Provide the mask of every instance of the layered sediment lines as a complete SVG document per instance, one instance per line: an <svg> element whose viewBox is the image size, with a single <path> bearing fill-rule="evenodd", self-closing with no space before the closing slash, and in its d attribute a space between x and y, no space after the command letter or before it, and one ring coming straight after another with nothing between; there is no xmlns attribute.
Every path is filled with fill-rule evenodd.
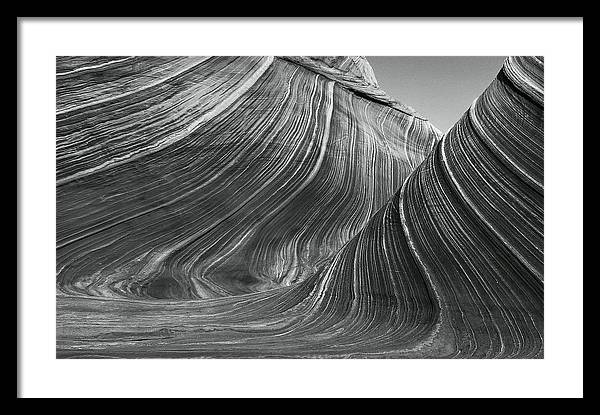
<svg viewBox="0 0 600 415"><path fill-rule="evenodd" d="M440 135L428 122L354 95L335 81L284 60L270 57L196 57L192 58L118 58L102 64L83 63L75 69L59 68L57 110L57 208L58 282L60 293L106 297L191 299L221 297L289 285L310 276L366 223L431 149Z"/></svg>
<svg viewBox="0 0 600 415"><path fill-rule="evenodd" d="M388 357L526 358L543 356L543 60L530 57L508 59L496 79L444 137L421 116L401 104L386 103L366 60L358 58L137 58L59 58L57 60L57 353L59 357Z"/></svg>

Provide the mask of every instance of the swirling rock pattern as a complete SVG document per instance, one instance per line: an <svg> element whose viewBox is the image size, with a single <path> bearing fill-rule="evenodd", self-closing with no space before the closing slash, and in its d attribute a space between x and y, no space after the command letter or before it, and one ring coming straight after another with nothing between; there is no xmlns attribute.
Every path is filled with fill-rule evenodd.
<svg viewBox="0 0 600 415"><path fill-rule="evenodd" d="M57 58L57 356L62 357L387 357L530 358L543 356L543 59L530 57L509 58L494 81L444 137L424 117L382 92L366 59L355 57L243 57L143 58L137 57L83 58Z"/></svg>

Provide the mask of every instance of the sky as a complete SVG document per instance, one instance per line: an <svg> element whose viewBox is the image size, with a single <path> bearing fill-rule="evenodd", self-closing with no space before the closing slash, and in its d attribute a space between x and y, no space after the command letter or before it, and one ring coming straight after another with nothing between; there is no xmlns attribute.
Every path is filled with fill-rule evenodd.
<svg viewBox="0 0 600 415"><path fill-rule="evenodd" d="M430 120L433 125L445 132L456 122L469 107L474 99L478 97L497 75L506 57L466 56L437 57L385 56L379 56L373 57L367 56L380 86L389 95L401 102L411 107Z"/></svg>

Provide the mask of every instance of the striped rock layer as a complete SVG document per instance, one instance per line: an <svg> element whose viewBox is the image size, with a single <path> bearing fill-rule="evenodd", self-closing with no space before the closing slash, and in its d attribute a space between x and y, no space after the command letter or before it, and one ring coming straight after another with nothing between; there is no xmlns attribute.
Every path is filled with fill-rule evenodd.
<svg viewBox="0 0 600 415"><path fill-rule="evenodd" d="M543 356L543 60L530 57L508 59L495 80L444 137L424 118L380 91L368 62L362 58L314 57L72 58L57 58L57 356L62 357L503 357L530 358Z"/></svg>

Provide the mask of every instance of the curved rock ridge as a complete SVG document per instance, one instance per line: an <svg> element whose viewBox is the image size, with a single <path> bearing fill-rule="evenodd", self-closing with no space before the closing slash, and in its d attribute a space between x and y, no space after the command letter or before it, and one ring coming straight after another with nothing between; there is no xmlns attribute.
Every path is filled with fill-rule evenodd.
<svg viewBox="0 0 600 415"><path fill-rule="evenodd" d="M361 83L366 86L370 86L374 88L378 88L378 83L373 70L370 64L366 58L362 56L291 56L282 58L298 63L314 69L323 73L327 73L331 76L338 79L340 82L344 80L351 80L357 83Z"/></svg>
<svg viewBox="0 0 600 415"><path fill-rule="evenodd" d="M445 344L454 346L448 350L448 357L511 357L526 358L543 357L543 73L543 60L532 57L508 59L497 77L404 184L399 195L399 209L405 233L417 258L439 296L441 312L439 329Z"/></svg>
<svg viewBox="0 0 600 415"><path fill-rule="evenodd" d="M383 90L379 86L372 68L368 61L365 57L348 57L338 56L334 57L304 56L288 56L282 58L303 66L315 72L334 80L355 93L368 99L372 100L423 120L428 120L412 108L390 96Z"/></svg>
<svg viewBox="0 0 600 415"><path fill-rule="evenodd" d="M76 57L57 59L57 283L59 294L134 299L201 299L251 293L290 285L314 275L384 204L439 140L441 133L428 122L353 93L339 81L289 61L272 57ZM340 73L375 82L367 61L319 58Z"/></svg>
<svg viewBox="0 0 600 415"><path fill-rule="evenodd" d="M336 253L316 266L316 271L298 283L249 294L191 301L62 296L57 297L57 353L59 357L272 357L313 358L317 357L492 358L543 358L543 59L532 57L508 58L495 80L416 168L412 170L396 191ZM89 255L104 245L94 240L81 248ZM332 219L319 222L325 230L340 225ZM142 260L140 270L150 262Z"/></svg>

